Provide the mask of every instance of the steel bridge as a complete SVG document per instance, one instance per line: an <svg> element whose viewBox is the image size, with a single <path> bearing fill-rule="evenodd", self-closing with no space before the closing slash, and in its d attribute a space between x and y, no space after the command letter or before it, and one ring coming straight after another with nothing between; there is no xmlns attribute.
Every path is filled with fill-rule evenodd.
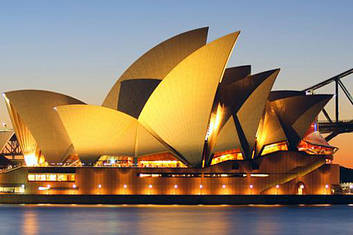
<svg viewBox="0 0 353 235"><path fill-rule="evenodd" d="M316 90L335 82L335 115L333 120L328 113L325 108L322 111L327 121L319 121L319 128L320 132L329 135L325 139L328 141L340 134L345 133L353 132L353 120L339 120L339 89L340 87L344 94L347 98L352 106L351 105L351 109L353 113L353 98L352 96L341 80L343 78L353 73L353 68L344 72L315 85L303 90L305 92L310 94L314 94Z"/></svg>
<svg viewBox="0 0 353 235"><path fill-rule="evenodd" d="M20 147L19 143L15 134L13 134L9 141L7 143L2 150L1 148L0 150L0 154L9 158L10 159L16 159L17 156L21 156L23 155Z"/></svg>

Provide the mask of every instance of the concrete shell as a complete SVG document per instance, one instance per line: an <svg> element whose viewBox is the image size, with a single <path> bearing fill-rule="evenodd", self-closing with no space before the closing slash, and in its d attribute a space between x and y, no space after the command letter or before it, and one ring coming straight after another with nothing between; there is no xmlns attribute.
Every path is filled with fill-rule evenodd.
<svg viewBox="0 0 353 235"><path fill-rule="evenodd" d="M241 147L239 139L233 118L229 118L219 135L218 134L217 140L214 147L213 152L222 152L227 150L236 149L240 149Z"/></svg>
<svg viewBox="0 0 353 235"><path fill-rule="evenodd" d="M218 85L223 75L225 68L239 32L225 36L202 47L190 55L181 62L168 74L151 95L140 115L139 120L150 132L156 135L175 150L175 154L185 159L193 166L200 166L206 134L213 103Z"/></svg>
<svg viewBox="0 0 353 235"><path fill-rule="evenodd" d="M246 158L250 158L252 150L254 149L257 129L264 112L266 101L271 90L274 82L279 72L278 68L277 70L272 70L249 76L239 80L236 80L224 87L220 101L226 106L233 116L231 121L226 120L227 124L220 130L219 136L216 140L216 146L223 146L224 151L226 146L229 149L240 148ZM237 134L233 134L232 138L237 135L239 146L230 145L228 146L224 143L231 143L235 140L230 141L225 139L226 134L221 132L230 133L234 130L236 130ZM219 147L216 147L214 151L212 148L211 152L220 151Z"/></svg>
<svg viewBox="0 0 353 235"><path fill-rule="evenodd" d="M138 122L138 120L122 112L100 106L90 105L66 105L56 107L57 112L69 136L75 150L82 162L89 163L93 163L102 155L125 156L139 156L148 154L169 151L159 142L142 126Z"/></svg>
<svg viewBox="0 0 353 235"><path fill-rule="evenodd" d="M57 112L65 128L77 154L82 162L87 163L93 163L102 155L111 155L134 156L136 133L136 129L138 124L136 119L124 113L111 109L100 106L90 105L67 105L56 107Z"/></svg>
<svg viewBox="0 0 353 235"><path fill-rule="evenodd" d="M292 146L292 148L296 148L296 146L303 137L311 124L322 109L327 103L331 99L332 95L298 95L272 101L271 103L276 113L289 142Z"/></svg>
<svg viewBox="0 0 353 235"><path fill-rule="evenodd" d="M275 80L279 72L279 69L271 71L258 74L252 76L254 80L263 80L253 91L247 98L244 102L239 109L236 114L245 137L240 138L245 138L242 142L242 148L245 158L251 158L252 152L254 148L255 144L256 134L259 124L265 110L266 101L271 90ZM239 127L238 130L239 133Z"/></svg>
<svg viewBox="0 0 353 235"><path fill-rule="evenodd" d="M268 101L266 105L266 110L263 117L262 118L257 132L256 145L256 153L258 153L259 154L262 150L264 146L275 143L284 141L288 140L285 133L278 118L276 113L271 105L269 101Z"/></svg>
<svg viewBox="0 0 353 235"><path fill-rule="evenodd" d="M231 107L227 105L224 101L225 96L226 97L234 100L234 94L232 94L227 97L228 91L227 87L231 84L237 81L245 78L250 75L251 69L250 65L243 66L227 68L224 73L222 80L218 87L215 99L214 100L210 122L212 121L212 117L218 115L219 121L218 128L213 131L212 135L209 136L207 140L207 147L206 162L210 164L210 157L212 156L212 152L218 138L219 131L223 129L224 125L226 125L233 112L232 111ZM218 147L223 146L227 146L223 144L219 144ZM221 115L217 113L221 110ZM225 137L224 133L222 137Z"/></svg>
<svg viewBox="0 0 353 235"><path fill-rule="evenodd" d="M265 89L265 87L260 88L269 82L270 88L272 88L272 84L279 73L279 69L274 69L276 70L271 70L252 75L247 76L242 79L237 80L225 86L221 95L220 101L227 107L231 110L232 114L236 113L243 106L246 101L251 99L251 95L257 90ZM269 95L270 91L266 91L266 97ZM268 99L266 98L265 101Z"/></svg>
<svg viewBox="0 0 353 235"><path fill-rule="evenodd" d="M290 90L274 90L276 91L271 91L271 92L268 99L269 101L273 101L286 98L295 96L299 96L306 95L306 93L302 91Z"/></svg>
<svg viewBox="0 0 353 235"><path fill-rule="evenodd" d="M102 105L114 109L118 109L120 87L122 81L134 79L157 79L161 80L180 62L189 55L206 44L208 31L208 27L204 27L179 34L159 44L144 54L129 67L120 77L111 89L105 99Z"/></svg>
<svg viewBox="0 0 353 235"><path fill-rule="evenodd" d="M36 90L19 90L19 91L5 92L5 98L15 131L22 149L25 152L31 152L40 150L45 157L46 161L50 163L57 163L62 161L70 152L71 142L59 118L53 108L60 105L75 104L83 104L83 102L74 98L61 94L48 91Z"/></svg>
<svg viewBox="0 0 353 235"><path fill-rule="evenodd" d="M332 95L322 95L319 97L315 98L316 103L309 108L294 122L292 126L298 135L300 139L302 139L308 130L308 129L318 115L324 107L332 97ZM312 98L314 98L315 97L310 97Z"/></svg>
<svg viewBox="0 0 353 235"><path fill-rule="evenodd" d="M40 157L38 153L39 151L38 145L36 141L32 135L30 130L29 129L8 99L7 99L5 95L4 94L5 101L13 127L15 131L17 139L22 151L26 165L29 166L37 165Z"/></svg>
<svg viewBox="0 0 353 235"><path fill-rule="evenodd" d="M245 66L241 66L226 68L222 80L220 84L220 87L225 87L230 84L237 81L242 79L250 75L251 73L251 65L243 65Z"/></svg>
<svg viewBox="0 0 353 235"><path fill-rule="evenodd" d="M301 92L291 91L277 91L272 93L271 91L270 100L267 104L266 110L258 130L257 139L257 150L259 154L263 147L266 145L286 140L288 141L292 149L295 149L299 142L304 136L311 124L319 113L331 98L331 95L306 95Z"/></svg>
<svg viewBox="0 0 353 235"><path fill-rule="evenodd" d="M136 157L140 157L145 155L156 154L166 152L170 152L170 151L167 145L163 145L163 141L159 140L152 136L150 132L143 127L143 125L139 124L137 128L137 133L136 144L135 155Z"/></svg>
<svg viewBox="0 0 353 235"><path fill-rule="evenodd" d="M130 115L136 118L138 118L145 104L152 93L157 86L160 82L160 80L154 79L134 79L132 80L126 80L121 82L119 96L118 111L120 111Z"/></svg>

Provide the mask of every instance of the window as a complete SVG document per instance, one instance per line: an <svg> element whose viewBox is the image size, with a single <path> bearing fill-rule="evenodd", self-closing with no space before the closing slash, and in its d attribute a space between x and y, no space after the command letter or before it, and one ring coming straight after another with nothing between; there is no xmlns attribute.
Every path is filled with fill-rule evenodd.
<svg viewBox="0 0 353 235"><path fill-rule="evenodd" d="M45 173L41 174L29 173L28 176L28 181L43 181L58 182L56 181L63 182L74 182L75 180L75 174L73 173Z"/></svg>

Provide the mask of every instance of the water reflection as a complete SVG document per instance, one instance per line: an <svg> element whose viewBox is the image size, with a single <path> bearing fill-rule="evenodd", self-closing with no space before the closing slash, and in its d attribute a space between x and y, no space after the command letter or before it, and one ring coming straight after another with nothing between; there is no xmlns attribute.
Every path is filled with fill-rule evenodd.
<svg viewBox="0 0 353 235"><path fill-rule="evenodd" d="M207 231L207 233L216 234L216 233L225 234L232 229L228 226L234 222L234 218L228 213L224 211L221 213L217 212L220 207L179 207L170 208L166 207L155 207L147 211L144 209L140 209L136 214L136 233L140 234L147 233L151 234L154 233L162 233L167 230L169 235L176 234L187 234L199 228L203 231Z"/></svg>
<svg viewBox="0 0 353 235"><path fill-rule="evenodd" d="M273 206L260 207L256 206L125 206L88 206L72 205L58 206L54 205L20 206L0 205L0 234L23 234L27 235L42 234L165 234L169 235L178 234L293 234L316 234L320 231L321 235L335 233L350 234L353 221L352 214L353 210L352 206L331 206L327 205L323 207L311 206L297 206L293 207Z"/></svg>
<svg viewBox="0 0 353 235"><path fill-rule="evenodd" d="M38 233L38 231L37 216L38 216L36 211L31 210L31 208L26 208L28 209L24 210L23 216L22 233L22 234L29 235L34 235Z"/></svg>

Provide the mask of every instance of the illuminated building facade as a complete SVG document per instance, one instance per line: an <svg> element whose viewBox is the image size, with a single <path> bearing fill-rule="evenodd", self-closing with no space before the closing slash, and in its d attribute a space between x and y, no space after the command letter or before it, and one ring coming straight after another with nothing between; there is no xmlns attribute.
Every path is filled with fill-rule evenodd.
<svg viewBox="0 0 353 235"><path fill-rule="evenodd" d="M331 194L331 185L340 183L338 166L330 163L336 148L329 145L317 130L316 117L330 99L332 95L309 95L296 91L270 91L279 73L279 68L251 75L251 65L225 68L240 32L231 33L207 44L208 28L201 28L180 34L165 41L145 53L125 71L111 89L101 106L90 105L71 97L53 92L34 90L9 91L3 94L20 147L24 156L25 166L3 171L0 175L0 192L39 194L179 194L183 195L196 194L205 195L226 194Z"/></svg>

